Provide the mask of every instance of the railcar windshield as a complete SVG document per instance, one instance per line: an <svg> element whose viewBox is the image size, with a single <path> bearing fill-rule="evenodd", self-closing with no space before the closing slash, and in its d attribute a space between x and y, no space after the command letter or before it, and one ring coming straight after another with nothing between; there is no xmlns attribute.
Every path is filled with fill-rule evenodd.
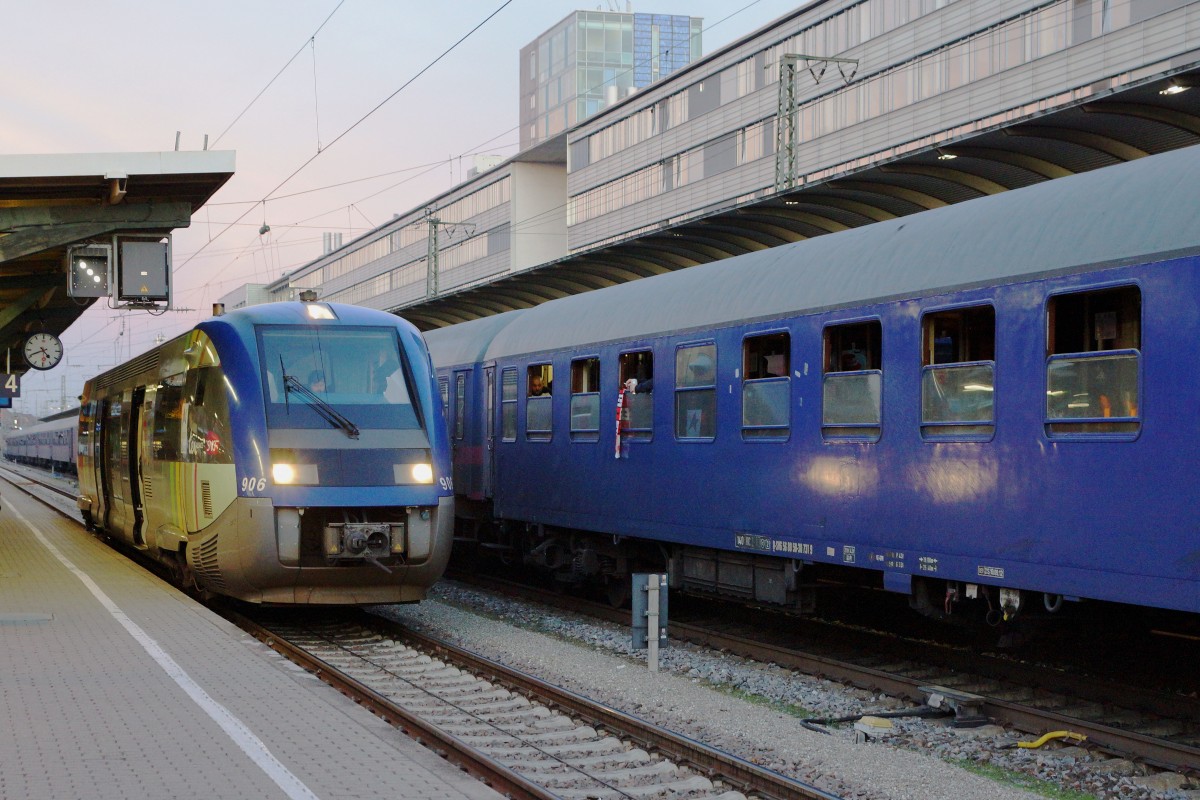
<svg viewBox="0 0 1200 800"><path fill-rule="evenodd" d="M305 398L301 392L288 391L285 376L302 386L360 429L421 428L420 420L412 402L410 373L394 329L384 327L308 326L258 326L258 335L268 426L279 428L323 428L331 424L320 412L320 405Z"/></svg>

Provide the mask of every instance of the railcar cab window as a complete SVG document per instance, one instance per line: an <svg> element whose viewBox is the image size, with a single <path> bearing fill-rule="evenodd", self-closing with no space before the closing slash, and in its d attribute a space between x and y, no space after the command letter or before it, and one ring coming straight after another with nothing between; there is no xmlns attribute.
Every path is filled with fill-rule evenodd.
<svg viewBox="0 0 1200 800"><path fill-rule="evenodd" d="M600 361L596 356L572 361L571 368L570 432L573 441L599 441L600 406Z"/></svg>
<svg viewBox="0 0 1200 800"><path fill-rule="evenodd" d="M621 432L622 439L645 441L651 440L653 432L653 388L654 382L653 353L647 350L622 353L619 357L618 391L621 387L633 386L633 392L626 389L622 404L626 419ZM629 383L631 379L636 381L636 385Z"/></svg>
<svg viewBox="0 0 1200 800"><path fill-rule="evenodd" d="M529 440L550 440L552 433L552 411L553 369L550 364L538 364L527 367L526 433Z"/></svg>
<svg viewBox="0 0 1200 800"><path fill-rule="evenodd" d="M715 438L716 426L716 348L713 343L678 347L675 356L675 426L676 438L685 440L710 439Z"/></svg>
<svg viewBox="0 0 1200 800"><path fill-rule="evenodd" d="M285 378L297 382L361 429L396 428L421 428L421 422L411 401L410 376L394 329L383 327L280 326L258 326L257 331L263 374L268 426L278 428L325 428L331 425L317 410L317 406L299 391L287 389Z"/></svg>
<svg viewBox="0 0 1200 800"><path fill-rule="evenodd" d="M786 332L747 337L743 342L742 425L743 437L747 439L786 439L789 433L790 417L790 335Z"/></svg>
<svg viewBox="0 0 1200 800"><path fill-rule="evenodd" d="M822 431L825 439L838 440L876 441L881 436L881 389L882 385L881 324L878 320L827 326L824 332Z"/></svg>
<svg viewBox="0 0 1200 800"><path fill-rule="evenodd" d="M1140 332L1141 298L1138 286L1115 288L1055 295L1049 298L1047 305L1046 431L1048 436L1107 435L1133 436L1140 430Z"/></svg>
<svg viewBox="0 0 1200 800"><path fill-rule="evenodd" d="M502 369L501 378L501 433L502 441L511 442L516 441L517 424L518 377L516 367L510 367Z"/></svg>
<svg viewBox="0 0 1200 800"><path fill-rule="evenodd" d="M449 421L449 379L445 377L438 378L439 392L442 405L443 416L444 420Z"/></svg>
<svg viewBox="0 0 1200 800"><path fill-rule="evenodd" d="M987 440L994 435L994 371L995 309L990 305L927 313L923 318L922 327L921 423L923 435L929 439L952 439Z"/></svg>

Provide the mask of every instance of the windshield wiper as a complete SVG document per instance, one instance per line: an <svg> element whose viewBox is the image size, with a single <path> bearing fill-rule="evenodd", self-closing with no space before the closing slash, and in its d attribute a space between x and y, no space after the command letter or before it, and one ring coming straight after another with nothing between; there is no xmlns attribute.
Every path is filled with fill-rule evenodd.
<svg viewBox="0 0 1200 800"><path fill-rule="evenodd" d="M310 403L318 414L333 426L342 429L350 438L355 439L359 438L359 428L330 404L303 384L294 376L284 373L285 401L290 392L295 392Z"/></svg>

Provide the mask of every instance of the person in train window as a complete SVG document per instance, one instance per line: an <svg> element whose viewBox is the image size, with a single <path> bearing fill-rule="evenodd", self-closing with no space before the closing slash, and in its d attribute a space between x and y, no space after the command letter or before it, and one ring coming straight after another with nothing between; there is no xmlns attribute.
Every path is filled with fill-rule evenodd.
<svg viewBox="0 0 1200 800"><path fill-rule="evenodd" d="M850 349L843 351L841 355L841 364L840 371L858 371L867 369L867 360L866 355L863 351L852 344Z"/></svg>
<svg viewBox="0 0 1200 800"><path fill-rule="evenodd" d="M552 382L546 383L540 374L536 374L531 377L530 382L529 394L531 397L536 396L548 396L552 394Z"/></svg>
<svg viewBox="0 0 1200 800"><path fill-rule="evenodd" d="M635 378L630 378L624 382L625 389L631 393L638 394L650 394L653 390L653 378L648 378L641 381Z"/></svg>

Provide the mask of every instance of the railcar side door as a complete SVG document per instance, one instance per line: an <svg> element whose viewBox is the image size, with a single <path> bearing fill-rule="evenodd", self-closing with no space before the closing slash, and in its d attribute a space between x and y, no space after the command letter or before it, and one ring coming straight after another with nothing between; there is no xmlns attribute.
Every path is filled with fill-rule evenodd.
<svg viewBox="0 0 1200 800"><path fill-rule="evenodd" d="M484 497L491 497L493 493L494 475L495 394L496 396L495 368L493 364L484 368L485 377L484 406L484 423L485 427L482 457L482 489Z"/></svg>
<svg viewBox="0 0 1200 800"><path fill-rule="evenodd" d="M127 448L127 465L129 508L132 542L139 547L145 547L143 532L143 521L140 447L143 420L142 412L145 390L141 386L132 390L129 402L129 426L126 434Z"/></svg>
<svg viewBox="0 0 1200 800"><path fill-rule="evenodd" d="M122 402L119 396L105 399L103 404L101 426L101 452L97 462L101 475L101 482L103 497L103 507L100 523L106 531L115 532L123 529L124 521L124 501L121 458L122 444Z"/></svg>

